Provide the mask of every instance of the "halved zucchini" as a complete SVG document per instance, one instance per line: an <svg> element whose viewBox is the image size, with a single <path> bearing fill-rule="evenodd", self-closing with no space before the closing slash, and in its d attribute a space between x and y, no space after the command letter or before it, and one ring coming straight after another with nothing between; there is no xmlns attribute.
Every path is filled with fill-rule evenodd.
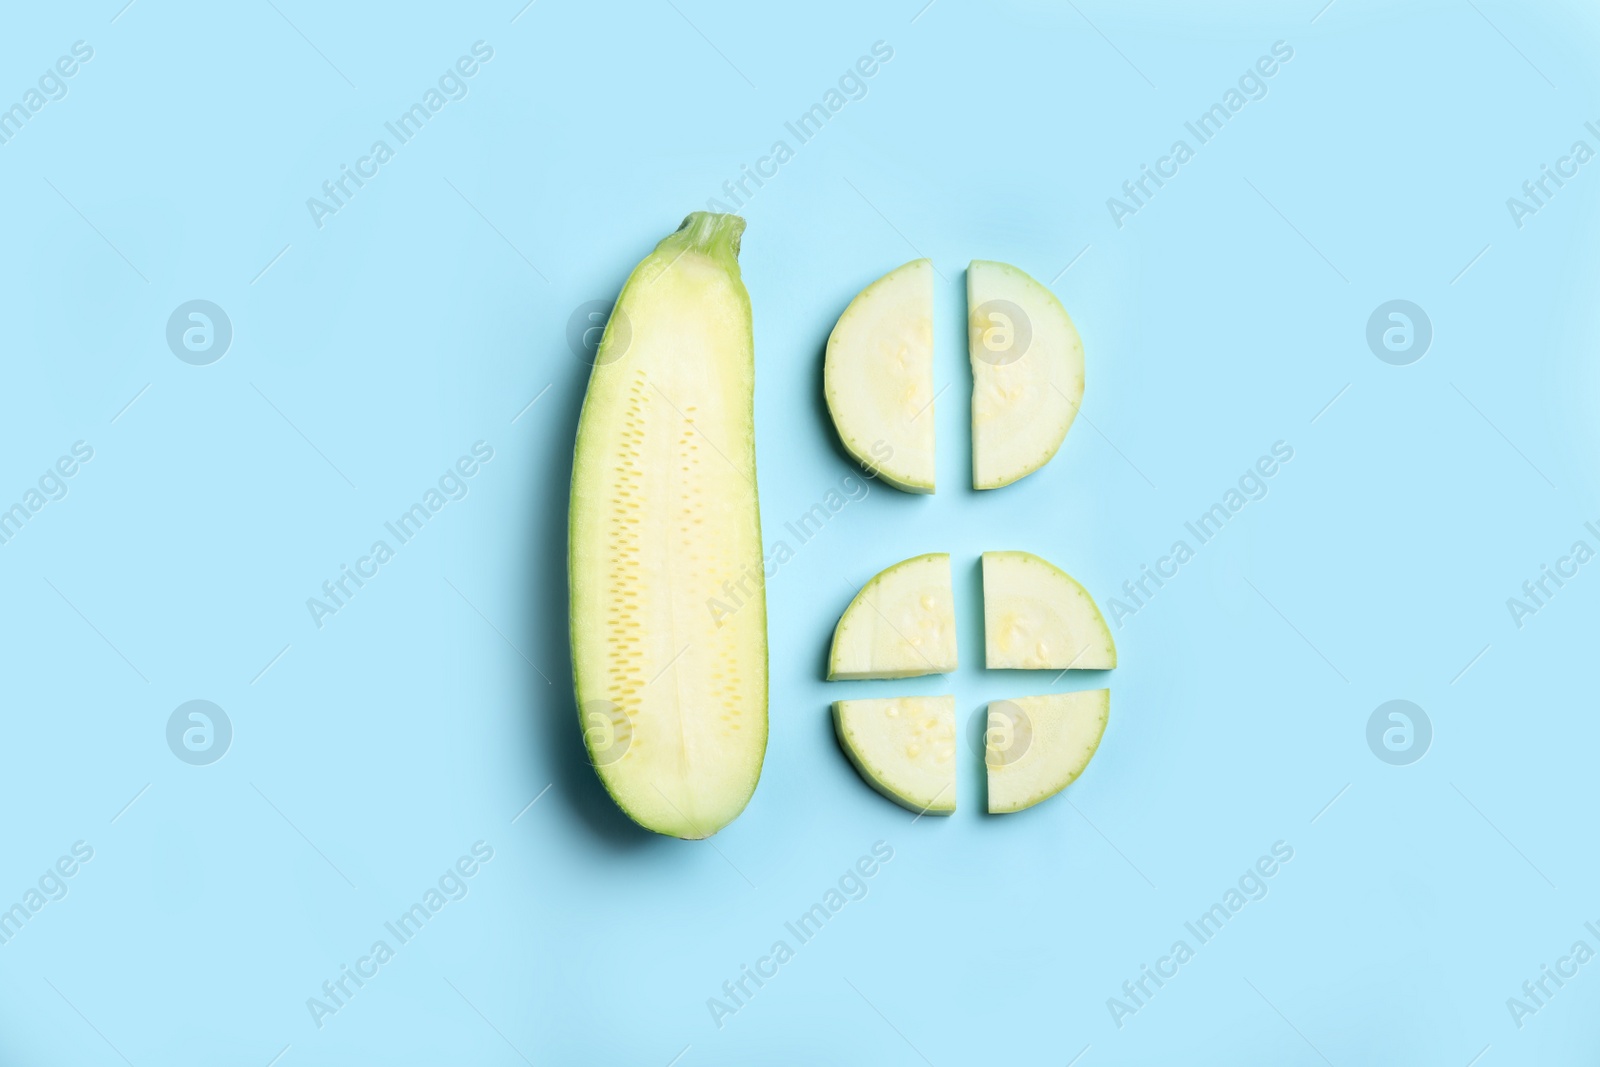
<svg viewBox="0 0 1600 1067"><path fill-rule="evenodd" d="M597 353L579 423L572 476L569 542L570 623L575 687L586 743L600 779L624 812L647 829L682 838L705 838L733 820L747 804L759 777L767 739L767 642L753 426L753 344L750 304L736 261L744 219L696 211L635 268L621 292Z"/></svg>

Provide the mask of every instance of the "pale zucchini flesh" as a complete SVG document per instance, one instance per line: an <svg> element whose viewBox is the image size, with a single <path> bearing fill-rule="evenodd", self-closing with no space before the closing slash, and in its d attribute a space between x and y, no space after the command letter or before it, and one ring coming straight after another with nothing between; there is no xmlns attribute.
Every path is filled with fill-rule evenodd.
<svg viewBox="0 0 1600 1067"><path fill-rule="evenodd" d="M1117 661L1114 639L1091 595L1076 580L1044 559L1025 551L986 552L982 556L986 665L989 669L1070 669L1098 670L1115 668Z"/></svg>
<svg viewBox="0 0 1600 1067"><path fill-rule="evenodd" d="M1097 750L1109 718L1109 690L1098 690L1025 697L989 703L985 751L989 813L1010 813L1023 810L1059 793L1079 777Z"/></svg>
<svg viewBox="0 0 1600 1067"><path fill-rule="evenodd" d="M868 784L893 801L920 814L950 814L956 809L956 738L954 696L939 696L843 700L833 703L833 716L837 737L848 758Z"/></svg>
<svg viewBox="0 0 1600 1067"><path fill-rule="evenodd" d="M883 570L864 585L842 615L836 627L829 658L829 680L904 678L955 671L958 665L950 560L948 553L934 553L906 559Z"/></svg>
<svg viewBox="0 0 1600 1067"><path fill-rule="evenodd" d="M759 777L767 739L767 642L753 424L754 359L750 304L737 261L742 218L696 212L636 267L623 288L599 347L579 423L572 479L569 539L570 628L576 693L586 745L602 783L625 813L649 830L682 838L705 838L730 822L746 807Z"/></svg>
<svg viewBox="0 0 1600 1067"><path fill-rule="evenodd" d="M824 363L824 396L841 441L853 457L890 485L912 493L935 492L935 424L933 370L933 268L930 260L918 259L898 267L862 290L843 312L828 340Z"/></svg>
<svg viewBox="0 0 1600 1067"><path fill-rule="evenodd" d="M971 411L973 446L973 484L976 489L991 489L1010 484L1045 465L1058 451L1079 410L1084 388L1084 351L1076 326L1053 292L1020 269L1005 263L976 260L968 268L969 355L974 380Z"/></svg>

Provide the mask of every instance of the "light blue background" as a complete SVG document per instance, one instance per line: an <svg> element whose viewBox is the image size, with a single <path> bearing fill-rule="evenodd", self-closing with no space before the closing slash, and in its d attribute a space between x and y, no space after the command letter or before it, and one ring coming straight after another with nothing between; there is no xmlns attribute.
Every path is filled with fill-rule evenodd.
<svg viewBox="0 0 1600 1067"><path fill-rule="evenodd" d="M1600 565L1590 565L1519 631L1504 603L1597 519L1593 251L1600 163L1592 163L1519 231L1504 202L1599 120L1592 10L1490 1L1185 4L719 4L703 0L414 6L109 1L12 7L0 38L0 98L10 103L79 39L95 56L0 152L5 229L0 499L8 506L79 439L95 457L0 553L5 753L0 900L9 905L79 839L95 856L0 952L0 1063L19 1064L746 1063L1564 1063L1600 1044L1600 962L1517 1029L1505 1004L1600 919L1594 813L1593 639ZM654 839L616 812L585 763L570 696L563 559L571 443L587 371L564 340L574 307L613 295L637 259L769 146L879 39L895 56L748 204L742 265L755 310L760 487L768 540L850 474L819 400L821 347L838 313L864 283L918 254L938 265L939 495L917 499L880 487L842 511L770 581L771 741L760 786L744 816L708 844ZM916 820L862 784L834 744L826 708L838 696L955 692L963 726L989 698L1045 691L1052 676L981 671L980 551L1028 548L1072 570L1105 605L1279 439L1295 459L1118 634L1120 668L1053 687L1112 686L1112 721L1096 761L1067 795L1020 816L983 816L981 760L966 751L956 815ZM1047 469L999 493L968 490L963 270L971 257L1013 261L1056 288L1086 339L1085 416ZM830 629L856 584L895 559L941 549L956 560L963 671L946 679L828 685L819 677ZM320 231L304 204L479 39L495 58ZM495 858L320 1030L305 1003L480 839ZM495 458L320 631L306 603L480 439ZM1120 230L1105 205L1279 39L1295 58ZM705 1005L879 840L895 858L721 1030ZM1295 858L1121 1030L1106 1005L1280 839ZM236 334L225 359L200 368L175 359L163 336L172 309L199 297L225 307ZM1366 348L1368 314L1393 297L1425 307L1436 337L1420 363L1390 367ZM1436 733L1424 760L1394 768L1367 749L1367 717L1392 697L1421 704ZM215 700L234 723L225 759L193 768L166 748L167 716L188 699Z"/></svg>

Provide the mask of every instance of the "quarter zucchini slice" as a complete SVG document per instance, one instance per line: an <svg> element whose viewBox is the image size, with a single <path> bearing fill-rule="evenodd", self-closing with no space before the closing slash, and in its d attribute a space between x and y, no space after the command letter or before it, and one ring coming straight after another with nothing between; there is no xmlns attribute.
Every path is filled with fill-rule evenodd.
<svg viewBox="0 0 1600 1067"><path fill-rule="evenodd" d="M1113 637L1091 595L1069 575L1038 556L1025 552L984 552L982 559L986 653L986 666L990 669L1112 669L1118 663Z"/></svg>
<svg viewBox="0 0 1600 1067"><path fill-rule="evenodd" d="M956 809L956 734L953 696L936 696L843 700L833 703L833 716L837 737L848 758L868 784L893 801L917 813L948 815Z"/></svg>
<svg viewBox="0 0 1600 1067"><path fill-rule="evenodd" d="M958 664L950 560L947 552L912 557L885 569L864 585L842 615L836 627L829 660L829 680L904 678L955 671Z"/></svg>
<svg viewBox="0 0 1600 1067"><path fill-rule="evenodd" d="M1018 698L989 703L985 758L987 769L988 807L989 813L1012 813L1026 809L1060 792L1078 778L1095 754L1108 721L1109 690L1099 690Z"/></svg>

